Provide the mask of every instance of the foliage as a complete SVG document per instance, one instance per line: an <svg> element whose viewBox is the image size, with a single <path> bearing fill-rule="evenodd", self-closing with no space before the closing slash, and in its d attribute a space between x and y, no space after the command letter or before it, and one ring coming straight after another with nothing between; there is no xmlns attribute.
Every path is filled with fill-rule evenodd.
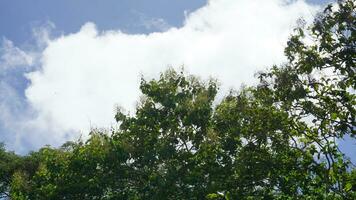
<svg viewBox="0 0 356 200"><path fill-rule="evenodd" d="M45 147L26 156L20 156L6 150L0 145L0 195L12 199L224 199L356 199L356 168L338 149L337 140L345 136L356 137L355 128L355 3L351 0L339 1L338 6L329 5L317 18L310 28L299 26L291 37L285 52L289 61L280 67L274 66L268 71L259 73L260 83L256 86L243 88L237 92L232 91L219 102L215 101L219 84L214 80L203 81L196 77L172 70L162 73L158 79L148 80L142 79L140 87L143 95L133 116L118 110L115 117L119 125L119 129L113 129L110 133L93 130L88 141L67 142L60 148Z"/></svg>

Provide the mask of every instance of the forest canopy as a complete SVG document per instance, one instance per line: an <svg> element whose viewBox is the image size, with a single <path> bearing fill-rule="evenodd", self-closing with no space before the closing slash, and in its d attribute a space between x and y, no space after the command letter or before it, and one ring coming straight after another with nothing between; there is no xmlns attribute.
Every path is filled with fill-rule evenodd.
<svg viewBox="0 0 356 200"><path fill-rule="evenodd" d="M142 78L140 88L143 95L133 116L118 109L115 118L119 127L108 131L92 130L88 140L69 141L58 148L47 146L23 156L8 151L0 144L0 198L17 200L34 199L356 199L356 166L339 150L338 141L346 136L355 142L355 89L356 85L355 68L356 43L355 0L345 0L329 5L315 17L314 22L308 27L301 21L290 38L284 51L288 61L257 74L258 84L227 93L222 100L216 103L216 96L219 89L216 79L203 80L196 76L170 69L162 73L159 78L150 80Z"/></svg>

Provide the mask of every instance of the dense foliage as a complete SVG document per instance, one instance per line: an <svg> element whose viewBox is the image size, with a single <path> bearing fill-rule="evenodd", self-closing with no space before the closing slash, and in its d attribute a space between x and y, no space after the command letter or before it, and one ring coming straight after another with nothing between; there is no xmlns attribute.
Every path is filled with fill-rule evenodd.
<svg viewBox="0 0 356 200"><path fill-rule="evenodd" d="M218 90L218 83L214 80L203 81L196 77L172 70L168 70L157 79L149 80L142 79L140 87L143 95L134 115L126 114L119 109L115 117L120 127L109 132L93 130L88 141L67 142L60 148L45 147L26 156L20 156L6 150L0 145L0 197L12 199L225 199L356 199L356 169L350 161L338 148L337 140L346 136L355 139L355 89L356 85L355 68L355 1L345 0L334 6L330 5L317 16L311 27L303 27L302 22L291 37L285 50L288 62L281 66L274 66L269 70L258 74L260 82L257 86L246 87L237 92L232 91L216 104L216 97Z"/></svg>

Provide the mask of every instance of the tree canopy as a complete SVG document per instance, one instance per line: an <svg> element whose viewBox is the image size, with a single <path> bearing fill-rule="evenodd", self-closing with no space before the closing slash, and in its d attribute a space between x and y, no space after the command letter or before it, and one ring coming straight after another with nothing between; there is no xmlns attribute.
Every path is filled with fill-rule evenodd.
<svg viewBox="0 0 356 200"><path fill-rule="evenodd" d="M128 114L119 109L115 116L119 128L108 131L92 130L89 140L68 142L58 149L47 146L23 156L5 150L4 146L0 144L0 198L19 200L32 199L356 199L356 166L339 150L338 140L346 136L355 139L355 89L356 85L355 68L355 23L355 1L345 0L329 6L315 17L314 23L309 26L300 23L288 41L285 51L288 62L257 74L259 84L228 93L221 101L217 102L216 97L219 88L216 80L202 80L198 77L170 69L162 73L159 78L150 80L142 78L140 86L143 95L133 115Z"/></svg>

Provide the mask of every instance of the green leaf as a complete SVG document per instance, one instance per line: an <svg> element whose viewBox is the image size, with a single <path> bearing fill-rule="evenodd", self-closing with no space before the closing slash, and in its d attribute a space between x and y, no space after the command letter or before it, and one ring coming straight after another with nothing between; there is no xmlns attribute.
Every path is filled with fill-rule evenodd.
<svg viewBox="0 0 356 200"><path fill-rule="evenodd" d="M347 192L351 190L352 186L352 183L348 182L349 183L346 183L345 187L345 191L347 191Z"/></svg>
<svg viewBox="0 0 356 200"><path fill-rule="evenodd" d="M338 114L336 113L331 113L331 118L332 120L336 120L338 118Z"/></svg>

